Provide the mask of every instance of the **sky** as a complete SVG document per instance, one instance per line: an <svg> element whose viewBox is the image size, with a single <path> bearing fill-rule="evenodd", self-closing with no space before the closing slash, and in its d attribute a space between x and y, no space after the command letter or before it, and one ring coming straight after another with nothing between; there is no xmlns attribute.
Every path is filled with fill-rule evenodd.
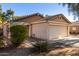
<svg viewBox="0 0 79 59"><path fill-rule="evenodd" d="M2 5L1 3L3 11L7 11L6 10L11 8L15 13L13 14L16 16L22 16L31 14L36 13L40 13L44 15L50 15L63 14L65 16L67 16L65 17L71 21L75 21L73 19L73 15L69 14L71 15L68 14L68 10L66 6L64 8L63 6L58 4L59 3L3 3Z"/></svg>

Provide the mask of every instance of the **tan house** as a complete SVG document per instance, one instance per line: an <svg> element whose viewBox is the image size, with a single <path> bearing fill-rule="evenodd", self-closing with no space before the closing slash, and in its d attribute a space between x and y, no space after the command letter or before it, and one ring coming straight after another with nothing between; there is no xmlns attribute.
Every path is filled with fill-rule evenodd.
<svg viewBox="0 0 79 59"><path fill-rule="evenodd" d="M70 28L69 30L71 22L62 14L60 14L52 16L48 16L44 17L44 16L38 13L35 14L29 15L16 20L14 20L12 25L24 25L28 26L29 36L30 36L43 39L49 39L50 40L55 39L59 39L69 36L70 31L69 33Z"/></svg>

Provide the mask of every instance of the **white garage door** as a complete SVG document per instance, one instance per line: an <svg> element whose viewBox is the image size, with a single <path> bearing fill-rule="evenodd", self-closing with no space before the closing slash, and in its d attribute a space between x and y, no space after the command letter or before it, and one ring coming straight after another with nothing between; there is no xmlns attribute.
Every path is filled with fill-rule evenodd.
<svg viewBox="0 0 79 59"><path fill-rule="evenodd" d="M49 39L62 38L66 36L67 36L67 26L50 26L49 29Z"/></svg>
<svg viewBox="0 0 79 59"><path fill-rule="evenodd" d="M42 24L38 24L32 25L32 33L36 38L47 39L47 24L45 23L40 23Z"/></svg>

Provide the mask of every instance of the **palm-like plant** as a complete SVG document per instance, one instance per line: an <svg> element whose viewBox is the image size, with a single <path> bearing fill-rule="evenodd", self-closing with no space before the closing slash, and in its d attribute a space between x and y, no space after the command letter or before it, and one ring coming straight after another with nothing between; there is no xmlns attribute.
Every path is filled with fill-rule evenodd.
<svg viewBox="0 0 79 59"><path fill-rule="evenodd" d="M2 21L3 23L6 19L6 13L4 11L1 15Z"/></svg>
<svg viewBox="0 0 79 59"><path fill-rule="evenodd" d="M2 6L0 4L0 16L2 13Z"/></svg>
<svg viewBox="0 0 79 59"><path fill-rule="evenodd" d="M2 23L2 6L0 4L0 23Z"/></svg>
<svg viewBox="0 0 79 59"><path fill-rule="evenodd" d="M10 9L9 9L5 12L2 11L2 6L0 4L0 21L2 22L0 22L2 25L5 21L9 21L10 24L10 20L13 20L14 11L13 11ZM6 29L9 31L10 33L10 29Z"/></svg>
<svg viewBox="0 0 79 59"><path fill-rule="evenodd" d="M2 6L0 4L0 17L3 19L1 20L2 22L6 21L13 20L14 11L13 11L10 9L9 9L5 12L2 11Z"/></svg>
<svg viewBox="0 0 79 59"><path fill-rule="evenodd" d="M8 20L10 24L12 19L13 20L14 13L15 12L10 9L9 8L6 12L6 16L7 22ZM10 32L10 29L7 30Z"/></svg>
<svg viewBox="0 0 79 59"><path fill-rule="evenodd" d="M7 20L13 20L14 10L13 12L10 8L9 10L7 10L6 14Z"/></svg>

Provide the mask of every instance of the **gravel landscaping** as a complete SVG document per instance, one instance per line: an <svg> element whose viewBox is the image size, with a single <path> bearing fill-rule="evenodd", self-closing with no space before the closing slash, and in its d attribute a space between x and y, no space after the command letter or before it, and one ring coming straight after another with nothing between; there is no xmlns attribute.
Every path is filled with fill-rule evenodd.
<svg viewBox="0 0 79 59"><path fill-rule="evenodd" d="M0 56L30 56L31 54L31 48L4 48L0 49Z"/></svg>
<svg viewBox="0 0 79 59"><path fill-rule="evenodd" d="M41 40L37 39L39 40L35 39L31 39L24 41L21 45L16 48L1 48L0 51L0 56L29 56L33 54L32 49L33 48L32 44L34 44L39 41Z"/></svg>

